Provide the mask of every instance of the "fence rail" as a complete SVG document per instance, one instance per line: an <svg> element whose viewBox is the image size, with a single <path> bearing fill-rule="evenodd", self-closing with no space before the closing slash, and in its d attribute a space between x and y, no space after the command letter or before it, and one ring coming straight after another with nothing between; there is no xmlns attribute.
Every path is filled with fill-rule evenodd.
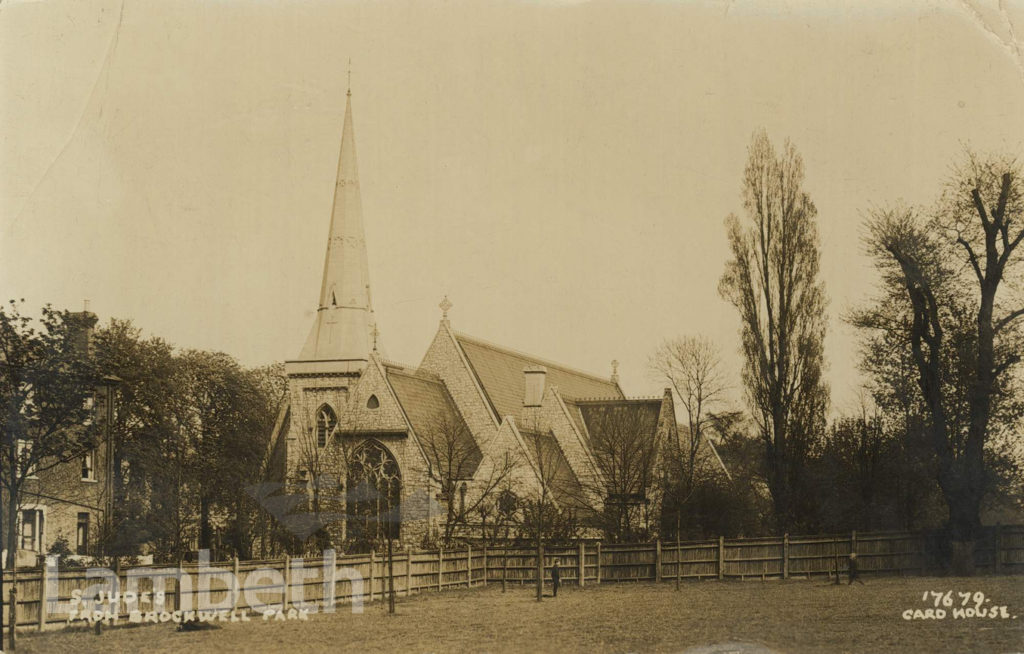
<svg viewBox="0 0 1024 654"><path fill-rule="evenodd" d="M846 574L850 552L856 552L861 574L904 575L942 572L941 540L928 533L851 533L845 535L716 540L627 544L606 544L592 542L544 547L545 579L550 580L550 564L557 557L563 583L584 585L613 582L725 579L743 580L798 579ZM196 564L134 567L116 571L122 593L132 581L139 592L165 591L164 607L169 611L191 609L201 595L205 604L223 602L226 608L255 609L270 606L284 608L313 604L320 606L350 603L356 598L368 603L387 597L388 561L383 555L372 553L326 558L218 562L202 569ZM394 587L398 596L494 583L515 584L535 583L538 553L532 546L467 547L452 550L422 551L395 551L392 560ZM67 602L78 589L88 599L97 588L111 588L110 580L88 575L85 570L61 570L58 577L44 569L4 574L8 602L12 581L16 583L17 627L41 629L67 621L68 613L57 602ZM994 574L1024 573L1024 526L989 527L975 546L975 565L980 572ZM233 577L244 592L232 592L228 585ZM120 618L128 618L123 602L119 606ZM9 612L4 610L3 626L9 625Z"/></svg>

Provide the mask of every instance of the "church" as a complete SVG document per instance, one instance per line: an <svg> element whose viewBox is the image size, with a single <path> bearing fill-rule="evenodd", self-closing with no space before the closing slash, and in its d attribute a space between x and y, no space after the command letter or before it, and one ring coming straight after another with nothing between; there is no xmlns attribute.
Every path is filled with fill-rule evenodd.
<svg viewBox="0 0 1024 654"><path fill-rule="evenodd" d="M383 359L372 305L354 136L351 91L347 95L336 183L317 312L304 346L294 360L286 361L287 393L270 439L267 461L268 476L305 501L303 510L314 518L291 530L302 539L315 529L345 551L389 537L409 546L462 538L514 537L527 534L532 507L534 524L567 537L599 534L600 518L614 512L614 520L648 530L657 524L660 460L665 444L679 438L672 395L668 389L659 398L627 398L619 384L614 361L610 377L593 375L455 331L448 314L454 305L445 296L436 334L418 366L402 365ZM610 459L621 459L627 451L634 461L629 471Z"/></svg>

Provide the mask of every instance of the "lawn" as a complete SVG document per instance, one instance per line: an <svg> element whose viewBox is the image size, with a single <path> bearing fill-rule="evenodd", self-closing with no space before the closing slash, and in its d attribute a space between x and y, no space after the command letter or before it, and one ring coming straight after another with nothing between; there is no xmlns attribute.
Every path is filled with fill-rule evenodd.
<svg viewBox="0 0 1024 654"><path fill-rule="evenodd" d="M346 605L333 614L312 615L308 621L228 623L213 631L177 633L171 624L110 628L99 636L81 630L22 635L17 646L21 652L238 652L318 651L401 652L662 652L701 648L702 652L738 651L706 647L723 643L747 643L778 652L1001 652L1024 650L1024 578L990 577L968 578L870 578L865 585L833 586L822 580L750 582L688 582L676 593L673 583L610 584L582 589L564 588L559 597L536 602L531 587L512 586L503 594L499 586L418 595L399 599L396 616L389 616L381 602L366 606L363 614L354 616ZM983 591L993 605L1006 605L1011 616L1019 614L1019 619L956 619L905 621L903 610L934 607L932 601L922 603L922 592L945 591Z"/></svg>

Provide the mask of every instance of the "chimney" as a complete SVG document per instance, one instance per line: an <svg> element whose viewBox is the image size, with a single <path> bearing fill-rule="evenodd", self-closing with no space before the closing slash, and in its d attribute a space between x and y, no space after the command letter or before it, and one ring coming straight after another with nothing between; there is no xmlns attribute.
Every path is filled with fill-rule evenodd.
<svg viewBox="0 0 1024 654"><path fill-rule="evenodd" d="M88 356L91 352L91 344L94 328L98 321L98 317L89 310L88 300L86 299L83 312L70 312L69 317L69 336L73 347L83 356Z"/></svg>
<svg viewBox="0 0 1024 654"><path fill-rule="evenodd" d="M523 403L524 407L538 407L541 405L545 387L546 372L546 368L542 366L529 366L524 369L525 390Z"/></svg>

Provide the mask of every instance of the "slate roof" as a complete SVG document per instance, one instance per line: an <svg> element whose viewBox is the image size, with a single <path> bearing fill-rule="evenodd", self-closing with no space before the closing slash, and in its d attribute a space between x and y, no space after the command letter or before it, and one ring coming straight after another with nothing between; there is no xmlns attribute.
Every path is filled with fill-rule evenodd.
<svg viewBox="0 0 1024 654"><path fill-rule="evenodd" d="M509 415L517 416L521 413L525 389L525 383L523 369L528 366L544 366L547 370L546 385L555 385L564 401L579 398L624 398L623 394L618 385L610 380L585 373L529 355L494 345L457 332L455 336L499 419Z"/></svg>
<svg viewBox="0 0 1024 654"><path fill-rule="evenodd" d="M551 431L543 432L519 430L531 455L541 468L541 473L548 485L556 502L563 507L581 507L586 505L584 499L586 495L556 439Z"/></svg>
<svg viewBox="0 0 1024 654"><path fill-rule="evenodd" d="M444 469L450 466L457 468L453 476L460 479L472 477L482 459L482 453L471 432L450 396L446 387L440 379L425 373L400 371L388 368L388 379L408 419L435 469Z"/></svg>
<svg viewBox="0 0 1024 654"><path fill-rule="evenodd" d="M611 428L610 422L621 420L633 425L641 425L650 429L652 437L656 431L661 410L662 399L622 399L620 400L582 400L574 403L575 410L569 413L578 413L587 427L587 431L593 439L598 431L602 429Z"/></svg>
<svg viewBox="0 0 1024 654"><path fill-rule="evenodd" d="M575 400L567 399L563 398L563 401L566 406L567 411L570 417L576 426L580 434L586 438L589 435L584 422L583 416L578 405Z"/></svg>

